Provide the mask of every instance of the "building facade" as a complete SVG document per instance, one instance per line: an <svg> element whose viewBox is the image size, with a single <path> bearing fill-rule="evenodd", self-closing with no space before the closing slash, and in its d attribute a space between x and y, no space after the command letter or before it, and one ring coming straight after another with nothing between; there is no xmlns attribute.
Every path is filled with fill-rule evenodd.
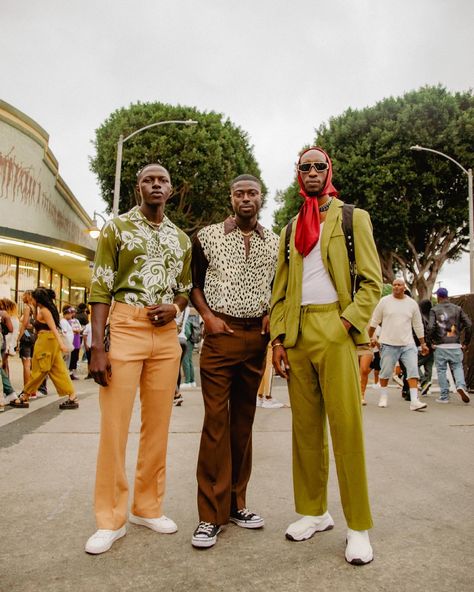
<svg viewBox="0 0 474 592"><path fill-rule="evenodd" d="M0 297L7 297L19 303L24 291L39 286L50 287L56 292L58 308L66 303L74 305L87 300L87 295L96 243L88 234L92 221L59 174L57 161L49 147L49 136L36 122L7 103L0 100Z"/></svg>

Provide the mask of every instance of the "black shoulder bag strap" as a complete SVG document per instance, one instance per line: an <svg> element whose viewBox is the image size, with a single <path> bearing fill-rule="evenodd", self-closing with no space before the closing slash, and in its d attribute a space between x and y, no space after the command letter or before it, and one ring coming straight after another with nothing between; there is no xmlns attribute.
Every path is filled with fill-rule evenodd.
<svg viewBox="0 0 474 592"><path fill-rule="evenodd" d="M352 204L348 204L344 203L342 207L342 229L344 234L349 261L351 280L351 292L353 296L358 288L358 279L355 261L355 246L353 230L353 215L355 206ZM289 221L289 222L286 228L285 237L285 261L289 264L290 244L290 240L294 218Z"/></svg>

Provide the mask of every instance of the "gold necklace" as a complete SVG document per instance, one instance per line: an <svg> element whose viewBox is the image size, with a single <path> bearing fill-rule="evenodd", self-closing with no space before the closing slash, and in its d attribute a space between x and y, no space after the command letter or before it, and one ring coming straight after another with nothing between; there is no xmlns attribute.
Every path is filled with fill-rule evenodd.
<svg viewBox="0 0 474 592"><path fill-rule="evenodd" d="M252 235L255 229L250 230L252 231L246 232L243 231L239 228L241 227L238 227L240 232L244 237L248 237L248 236Z"/></svg>

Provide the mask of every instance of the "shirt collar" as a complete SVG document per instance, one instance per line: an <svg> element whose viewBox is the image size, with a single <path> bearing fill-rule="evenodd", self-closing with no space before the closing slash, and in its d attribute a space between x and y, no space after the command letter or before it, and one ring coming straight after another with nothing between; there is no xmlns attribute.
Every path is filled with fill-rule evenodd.
<svg viewBox="0 0 474 592"><path fill-rule="evenodd" d="M139 206L135 206L128 212L128 216L129 220L134 221L143 222L152 227L156 229L156 225L152 224L144 215ZM164 215L159 227L160 230L167 226L172 226L172 224L168 217Z"/></svg>
<svg viewBox="0 0 474 592"><path fill-rule="evenodd" d="M224 234L226 235L235 230L238 229L234 216L229 216L224 222ZM263 226L257 221L257 224L254 230L259 235L261 239L265 239Z"/></svg>

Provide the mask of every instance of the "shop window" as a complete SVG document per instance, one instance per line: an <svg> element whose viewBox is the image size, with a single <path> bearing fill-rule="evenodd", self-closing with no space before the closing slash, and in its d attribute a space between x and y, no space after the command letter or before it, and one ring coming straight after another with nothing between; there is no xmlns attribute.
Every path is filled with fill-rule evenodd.
<svg viewBox="0 0 474 592"><path fill-rule="evenodd" d="M77 307L77 305L83 302L86 302L86 290L84 287L76 286L71 286L70 298L70 302L73 306Z"/></svg>
<svg viewBox="0 0 474 592"><path fill-rule="evenodd" d="M60 307L62 310L62 306L66 304L71 304L70 285L71 284L70 279L65 276L62 276L61 293L60 303Z"/></svg>
<svg viewBox="0 0 474 592"><path fill-rule="evenodd" d="M60 298L61 292L61 275L57 272L53 270L52 277L51 287L54 292L55 292L56 298L59 302Z"/></svg>
<svg viewBox="0 0 474 592"><path fill-rule="evenodd" d="M39 285L40 287L49 288L50 288L51 284L51 272L52 272L51 268L43 264L40 264Z"/></svg>
<svg viewBox="0 0 474 592"><path fill-rule="evenodd" d="M34 290L38 285L39 263L25 259L18 259L18 284L17 288L18 292L18 300L20 300L25 290Z"/></svg>
<svg viewBox="0 0 474 592"><path fill-rule="evenodd" d="M12 300L16 298L15 292L16 276L16 265L17 261L16 257L0 253L0 297L8 298Z"/></svg>

